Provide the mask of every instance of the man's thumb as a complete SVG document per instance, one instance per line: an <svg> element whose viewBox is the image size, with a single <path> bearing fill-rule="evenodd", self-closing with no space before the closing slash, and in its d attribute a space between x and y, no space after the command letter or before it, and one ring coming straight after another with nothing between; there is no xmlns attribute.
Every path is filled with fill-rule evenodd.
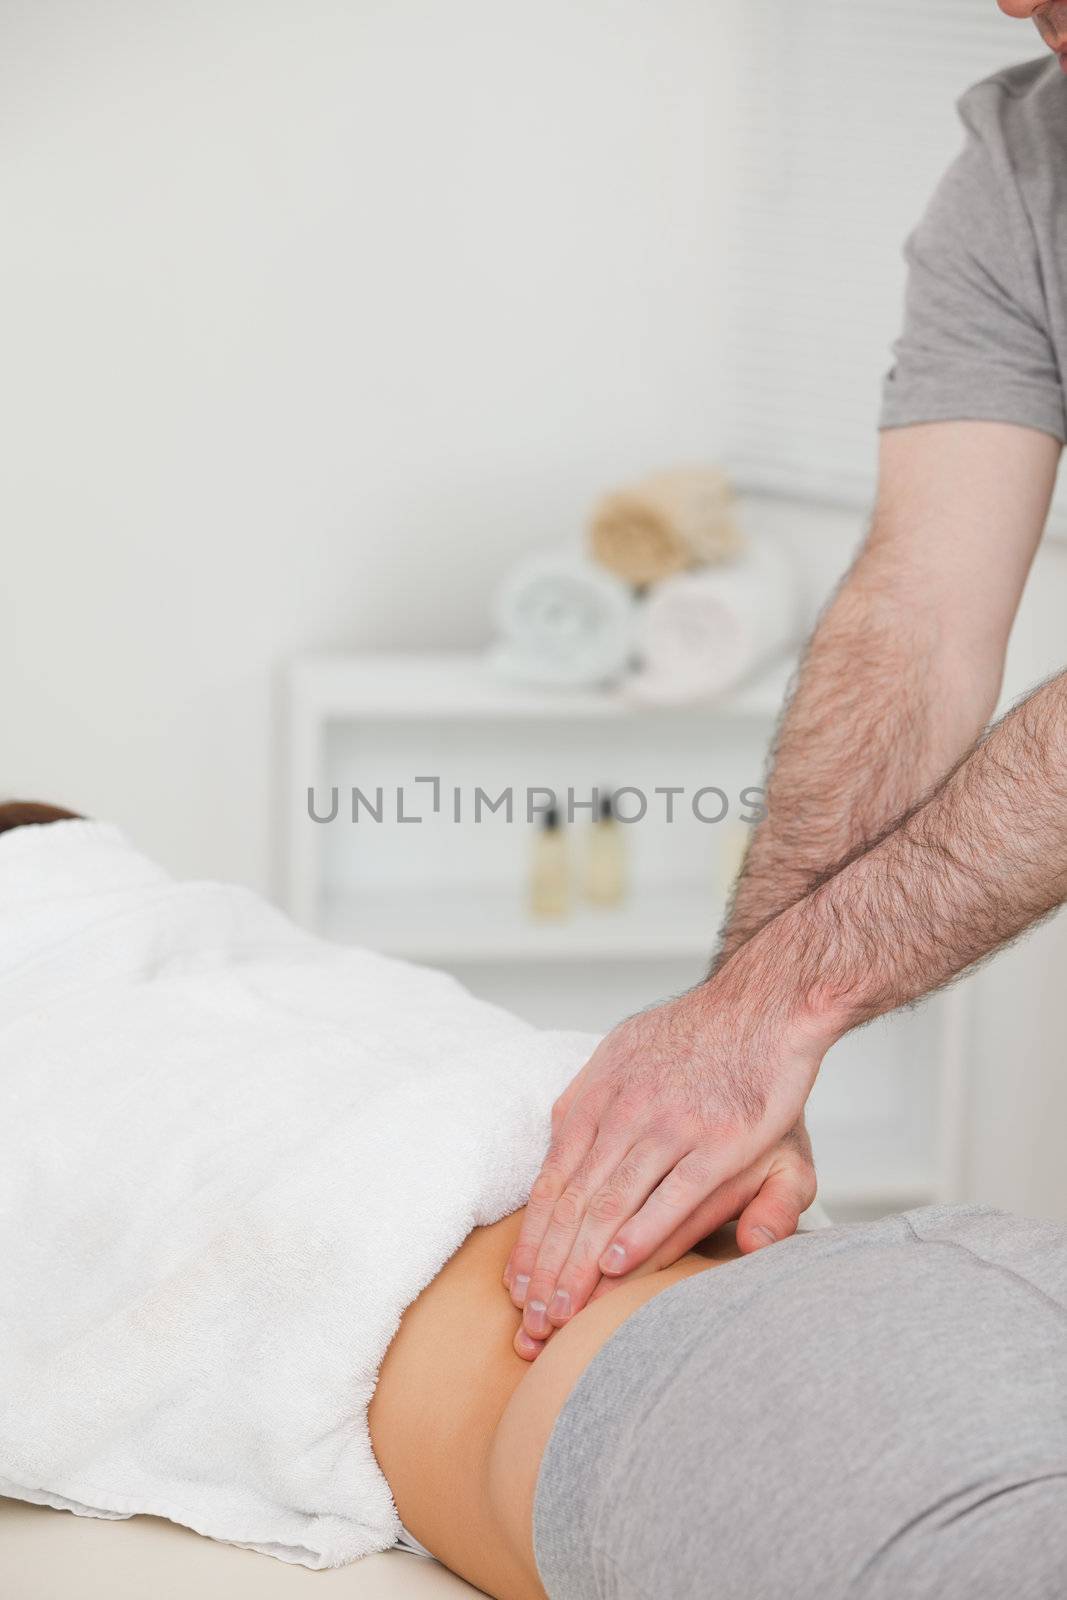
<svg viewBox="0 0 1067 1600"><path fill-rule="evenodd" d="M760 1191L743 1211L738 1221L736 1234L738 1247L744 1253L750 1253L791 1236L796 1230L800 1216L814 1198L816 1189L815 1171L808 1163L777 1167L769 1174Z"/></svg>

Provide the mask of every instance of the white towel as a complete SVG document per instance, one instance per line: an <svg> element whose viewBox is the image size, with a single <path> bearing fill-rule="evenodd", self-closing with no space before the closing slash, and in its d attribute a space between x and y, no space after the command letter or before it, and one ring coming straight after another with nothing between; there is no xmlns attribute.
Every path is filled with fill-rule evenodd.
<svg viewBox="0 0 1067 1600"><path fill-rule="evenodd" d="M0 836L0 1494L108 1518L153 1512L214 1537L312 1567L334 1566L394 1544L401 1524L372 1450L365 1416L380 1362L405 1309L476 1225L492 1223L524 1202L548 1140L550 1103L591 1053L593 1037L542 1032L471 996L450 977L368 952L331 946L302 933L251 892L215 883L176 883L106 825L67 821Z"/></svg>
<svg viewBox="0 0 1067 1600"><path fill-rule="evenodd" d="M745 544L736 520L732 486L726 474L716 467L682 467L652 473L642 480L607 494L593 510L589 528L589 548L595 560L631 584L644 587L690 567L727 561L738 554Z"/></svg>
<svg viewBox="0 0 1067 1600"><path fill-rule="evenodd" d="M517 565L495 596L494 613L497 641L489 657L493 669L508 680L546 687L591 687L616 681L625 671L633 649L636 602L629 586L583 557L567 554L537 556Z"/></svg>
<svg viewBox="0 0 1067 1600"><path fill-rule="evenodd" d="M798 642L802 621L798 573L781 543L766 536L752 539L746 552L733 562L668 578L652 589L641 610L636 636L641 667L626 684L629 697L646 704L675 704L711 699L729 690Z"/></svg>

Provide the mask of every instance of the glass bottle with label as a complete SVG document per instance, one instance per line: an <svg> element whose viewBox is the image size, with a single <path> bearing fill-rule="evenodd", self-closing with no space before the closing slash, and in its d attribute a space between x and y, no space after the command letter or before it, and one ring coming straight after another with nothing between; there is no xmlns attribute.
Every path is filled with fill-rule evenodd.
<svg viewBox="0 0 1067 1600"><path fill-rule="evenodd" d="M626 866L623 830L614 813L612 798L607 792L599 796L598 814L588 831L584 866L583 885L585 897L592 903L603 906L618 905L624 899L626 891Z"/></svg>
<svg viewBox="0 0 1067 1600"><path fill-rule="evenodd" d="M566 843L557 807L552 807L545 812L535 840L530 882L530 910L536 918L559 918L566 915L570 907L570 881Z"/></svg>

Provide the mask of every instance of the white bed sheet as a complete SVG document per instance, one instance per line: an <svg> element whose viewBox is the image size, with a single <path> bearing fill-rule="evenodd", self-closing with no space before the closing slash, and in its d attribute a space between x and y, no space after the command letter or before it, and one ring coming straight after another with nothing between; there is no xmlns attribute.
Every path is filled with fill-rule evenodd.
<svg viewBox="0 0 1067 1600"><path fill-rule="evenodd" d="M321 1571L265 1559L262 1555L213 1541L159 1519L143 1516L116 1523L0 1498L0 1594L7 1600L184 1600L465 1600L483 1594L435 1561L397 1550L371 1555L348 1566Z"/></svg>

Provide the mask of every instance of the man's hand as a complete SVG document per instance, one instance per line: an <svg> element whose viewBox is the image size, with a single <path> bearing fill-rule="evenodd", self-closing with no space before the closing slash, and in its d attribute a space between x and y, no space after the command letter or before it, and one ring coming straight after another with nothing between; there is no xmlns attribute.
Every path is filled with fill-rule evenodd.
<svg viewBox="0 0 1067 1600"><path fill-rule="evenodd" d="M811 1017L784 1013L770 994L761 1006L742 983L743 951L715 979L666 1004L626 1020L605 1038L553 1109L553 1137L504 1276L514 1301L524 1307L524 1331L539 1340L585 1305L602 1277L622 1276L670 1244L664 1265L725 1222L739 1216L739 1244L748 1251L790 1233L815 1192L809 1149L802 1128L774 1161L775 1147L795 1128L828 1043Z"/></svg>
<svg viewBox="0 0 1067 1600"><path fill-rule="evenodd" d="M722 1225L718 1220L706 1227L704 1216L719 1218L724 1211L728 1220L739 1218L735 1240L742 1253L750 1253L795 1232L801 1215L816 1198L816 1177L807 1130L801 1119L774 1149L689 1217L642 1263L618 1277L600 1276L590 1297L590 1303L617 1288L619 1283L671 1265ZM515 1352L528 1361L536 1359L547 1342L546 1338L533 1339L521 1324L514 1340ZM504 1282L511 1288L510 1266ZM554 1325L549 1326L548 1337L556 1331ZM530 1263L537 1257L534 1245Z"/></svg>

